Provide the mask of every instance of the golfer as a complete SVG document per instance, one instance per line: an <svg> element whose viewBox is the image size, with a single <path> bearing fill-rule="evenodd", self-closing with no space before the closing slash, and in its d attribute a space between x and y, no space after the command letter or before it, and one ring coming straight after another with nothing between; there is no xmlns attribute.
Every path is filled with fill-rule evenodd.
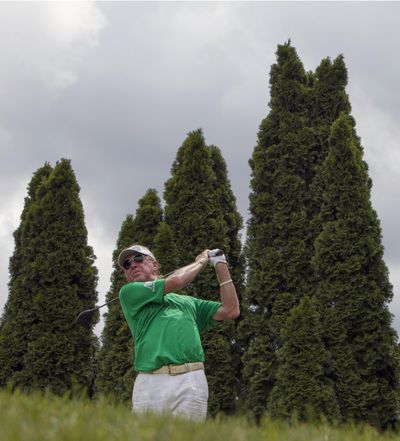
<svg viewBox="0 0 400 441"><path fill-rule="evenodd" d="M212 327L218 321L237 318L240 312L236 290L231 278L225 255L209 257L209 250L204 251L196 257L194 262L173 272L164 279L159 274L159 265L153 253L142 245L133 245L119 253L118 263L123 268L128 283L121 288L119 295L121 306L134 339L135 359L135 368L138 372L133 389L133 412L169 413L201 421L205 419L207 414L208 386L204 371L204 354L200 338L201 332ZM174 294L196 279L195 278L209 263L214 266L220 287L220 302L203 300L196 297Z"/></svg>

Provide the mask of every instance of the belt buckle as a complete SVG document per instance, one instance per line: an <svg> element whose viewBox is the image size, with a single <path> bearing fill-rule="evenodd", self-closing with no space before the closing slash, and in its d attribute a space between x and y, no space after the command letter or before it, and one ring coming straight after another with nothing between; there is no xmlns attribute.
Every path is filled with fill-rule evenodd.
<svg viewBox="0 0 400 441"><path fill-rule="evenodd" d="M189 372L191 370L187 362L183 364L185 365L168 365L168 374L172 376L174 376ZM184 366L184 370L182 371L180 371L181 366L182 367Z"/></svg>
<svg viewBox="0 0 400 441"><path fill-rule="evenodd" d="M174 376L179 374L179 372L177 372L175 368L177 367L174 365L168 365L168 373L170 376Z"/></svg>

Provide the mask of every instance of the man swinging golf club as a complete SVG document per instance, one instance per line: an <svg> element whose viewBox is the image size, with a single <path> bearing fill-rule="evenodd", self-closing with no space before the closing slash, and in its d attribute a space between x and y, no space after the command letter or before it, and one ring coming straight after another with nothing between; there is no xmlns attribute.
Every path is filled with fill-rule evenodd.
<svg viewBox="0 0 400 441"><path fill-rule="evenodd" d="M121 288L119 297L122 309L134 339L135 359L135 368L138 372L133 389L133 412L149 412L161 413L165 412L201 421L205 419L207 414L208 386L204 371L204 355L199 334L204 330L211 328L217 321L237 318L240 313L238 300L235 287L231 279L226 259L223 254L206 250L197 256L194 262L173 272L164 279L158 273L159 265L153 253L142 245L133 245L119 253L118 263L123 268L128 283ZM220 286L220 302L204 300L190 296L174 294L195 279L208 263L214 266Z"/></svg>

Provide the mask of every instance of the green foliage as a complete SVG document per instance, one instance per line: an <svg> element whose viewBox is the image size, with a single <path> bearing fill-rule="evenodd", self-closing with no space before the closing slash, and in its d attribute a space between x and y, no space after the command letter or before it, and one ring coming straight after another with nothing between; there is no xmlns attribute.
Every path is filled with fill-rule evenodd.
<svg viewBox="0 0 400 441"><path fill-rule="evenodd" d="M339 55L333 62L328 58L322 60L315 73L315 82L313 86L314 105L310 111L314 114L312 115L316 126L319 125L323 128L328 124L336 120L342 112L350 114L351 108L345 88L347 84L348 78L347 70L344 61L343 55Z"/></svg>
<svg viewBox="0 0 400 441"><path fill-rule="evenodd" d="M329 153L320 171L320 180L324 189L320 214L317 220L321 226L321 232L315 242L315 255L312 262L314 270L318 277L317 297L322 306L322 317L324 325L324 336L333 361L331 376L335 381L337 395L343 417L364 421L382 427L395 425L398 415L398 404L396 396L398 385L399 363L395 352L397 336L391 326L392 318L387 306L392 297L392 288L389 282L387 269L384 263L379 220L370 203L370 184L366 165L362 160L362 153L354 133L353 119L342 113L333 125L329 142Z"/></svg>
<svg viewBox="0 0 400 441"><path fill-rule="evenodd" d="M244 367L249 363L258 369L244 369L243 374L247 392L248 407L259 418L268 408L269 393L275 381L275 376L279 363L276 357L276 351L282 344L280 333L291 308L296 305L305 294L311 294L313 290L310 263L313 250L307 209L308 179L312 172L313 136L306 108L311 96L306 75L294 48L289 43L278 47L276 64L272 66L270 79L271 89L270 113L261 124L258 136L258 143L249 162L252 174L251 182L250 211L246 249L249 267L244 307L247 312L241 326L241 337L247 342L243 360ZM257 350L260 345L267 348L267 355ZM268 367L268 374L265 379L258 371L266 372Z"/></svg>
<svg viewBox="0 0 400 441"><path fill-rule="evenodd" d="M172 166L170 179L165 184L164 198L166 203L165 210L165 220L172 229L179 252L180 267L194 260L195 256L208 247L217 247L225 249L227 244L226 235L226 225L223 219L223 214L218 204L218 196L216 190L218 183L214 171L209 149L205 144L204 138L201 129L190 133L182 145L178 150L176 158Z"/></svg>
<svg viewBox="0 0 400 441"><path fill-rule="evenodd" d="M164 198L166 202L165 211L165 221L172 229L174 241L178 250L178 260L180 267L193 261L197 254L208 248L220 248L225 251L228 261L237 265L232 274L240 291L243 274L243 260L238 236L242 221L236 209L234 196L231 190L224 161L218 148L214 146L206 146L202 130L190 132L178 152L172 167L170 179L165 184ZM232 412L235 406L235 389L237 382L239 363L238 355L234 345L235 324L232 320L217 325L214 329L203 334L202 340L206 358L206 373L210 388L209 411L213 415L220 411ZM218 300L218 282L213 270L209 268L200 275L188 289L188 293L209 300Z"/></svg>
<svg viewBox="0 0 400 441"><path fill-rule="evenodd" d="M278 352L279 369L276 374L277 380L271 393L271 414L288 418L294 415L301 420L324 418L331 420L337 420L340 416L332 381L326 375L329 363L329 354L323 344L318 306L314 301L305 296L297 307L293 307L282 331L284 344Z"/></svg>
<svg viewBox="0 0 400 441"><path fill-rule="evenodd" d="M154 241L158 228L163 216L160 199L157 194L156 190L150 188L143 197L139 200L133 224L133 238L135 242L131 242L146 246L151 249L154 247Z"/></svg>
<svg viewBox="0 0 400 441"><path fill-rule="evenodd" d="M229 258L230 272L234 281L238 296L240 301L244 285L244 275L245 261L242 249L240 234L243 224L242 218L238 212L236 206L236 199L231 189L228 174L227 166L219 148L213 145L209 147L211 157L213 164L213 169L217 183L215 189L218 203L222 211L227 230L226 234L228 239L224 251Z"/></svg>
<svg viewBox="0 0 400 441"><path fill-rule="evenodd" d="M96 394L112 396L115 400L126 402L131 400L132 391L135 375L133 368L134 352L134 343L128 326L118 301L109 305L108 312L105 316L105 324L102 334L102 346L98 355L98 371L96 376L95 387ZM128 215L122 225L113 255L113 265L114 269L111 279L112 284L106 297L107 301L117 297L121 288L126 282L123 272L117 263L118 256L123 249L133 244L140 244L153 249L157 232L162 219L162 211L159 197L154 189L149 189L139 201L135 216Z"/></svg>
<svg viewBox="0 0 400 441"><path fill-rule="evenodd" d="M133 385L133 374L126 378L128 372L131 373L133 368L132 363L133 345L130 331L124 317L118 302L113 302L108 307L108 313L104 314L105 324L101 335L102 345L97 357L98 368L96 373L95 384L95 391L96 395L113 395L116 400L121 401L127 401L131 393ZM120 289L126 282L125 277L117 262L118 256L121 250L132 244L133 233L134 229L134 220L132 215L127 215L121 227L117 241L117 246L113 253L113 265L114 269L111 279L111 286L105 301L109 301L117 297Z"/></svg>
<svg viewBox="0 0 400 441"><path fill-rule="evenodd" d="M247 408L258 418L268 410L275 415L287 417L294 412L302 419L309 412L317 412L316 417L355 419L383 427L393 426L398 416L398 356L395 347L396 338L387 306L393 295L384 261L379 222L370 202L371 181L368 176L368 167L362 159L362 148L355 132L355 121L349 114L351 109L346 90L347 72L342 55L333 60L324 59L316 71L305 74L294 48L288 43L278 47L276 64L272 66L270 78L271 91L270 112L261 123L257 145L249 162L252 171L250 205L246 251L249 265L246 291L242 306L246 313L240 329L241 340L246 349L242 358ZM323 322L319 337L318 319L310 321L308 332L295 333L291 317L297 314L304 296L317 299L315 306ZM292 356L295 347L300 360L312 335L322 347L314 352L327 355L320 359L309 354L309 364L298 366Z"/></svg>
<svg viewBox="0 0 400 441"><path fill-rule="evenodd" d="M52 171L52 167L47 163L33 174L27 189L29 194L25 199L24 207L20 217L21 221L19 226L14 233L14 239L15 245L14 252L10 259L9 269L10 273L9 294L0 323L0 386L4 386L10 380L14 373L22 369L23 361L23 356L27 349L27 340L24 336L23 329L20 324L24 317L29 317L30 305L27 294L23 287L24 279L24 273L23 262L24 250L23 246L25 242L23 235L27 214L36 197L36 190L42 183L42 181L48 178Z"/></svg>
<svg viewBox="0 0 400 441"><path fill-rule="evenodd" d="M248 326L246 330L248 334L251 338L246 338L249 342L244 355L243 360L242 376L246 381L244 384L241 396L242 401L245 401L244 412L256 416L258 420L265 412L268 398L275 382L276 360L276 353L275 343L272 337L272 332L266 327L268 323L265 324L263 335L255 335L259 329L257 325L261 326L264 318L260 315L252 315L253 320L252 327L248 320L244 322ZM241 330L243 334L243 328Z"/></svg>
<svg viewBox="0 0 400 441"><path fill-rule="evenodd" d="M82 206L79 196L79 188L69 160L62 159L51 172L48 165L36 173L29 187L29 194L16 236L16 250L11 260L10 305L14 304L16 314L6 314L2 323L0 348L13 345L16 350L11 364L2 376L2 384L8 383L27 390L35 388L48 389L58 394L73 390L90 390L93 379L93 363L96 340L93 333L94 319L89 330L73 325L73 321L79 311L93 307L98 297L95 288L97 281L97 271L93 264L95 257L91 248L87 244L87 235ZM7 331L12 330L11 339Z"/></svg>
<svg viewBox="0 0 400 441"><path fill-rule="evenodd" d="M236 199L232 191L228 176L227 166L219 148L213 145L209 147L215 175L218 184L215 190L217 194L218 203L223 212L224 219L227 229L227 246L224 251L228 257L231 277L234 282L240 305L241 303L244 286L245 259L242 250L242 245L240 235L240 231L243 225L243 221L236 207ZM232 345L233 352L229 362L233 364L237 390L236 394L240 394L241 382L241 372L242 368L241 361L241 357L243 350L242 342L238 338L238 329L241 317L235 321L233 326L229 323L229 331L228 338Z"/></svg>
<svg viewBox="0 0 400 441"><path fill-rule="evenodd" d="M161 222L158 227L156 235L154 239L154 243L153 252L157 259L160 265L160 273L165 276L167 274L173 271L179 267L179 256L178 249L176 245L171 227L165 222Z"/></svg>
<svg viewBox="0 0 400 441"><path fill-rule="evenodd" d="M210 419L202 423L197 423L182 419L165 416L144 415L132 415L129 409L121 405L113 405L103 400L88 401L35 394L27 396L19 393L12 394L2 391L0 395L0 439L7 441L50 441L54 440L67 441L125 441L138 440L161 441L169 440L180 441L214 441L218 439L228 439L232 441L318 441L322 440L337 441L389 441L398 439L398 433L379 433L371 427L363 425L333 426L326 423L305 424L298 422L285 423L279 420L263 419L260 425L238 418L226 418Z"/></svg>
<svg viewBox="0 0 400 441"><path fill-rule="evenodd" d="M348 75L342 54L332 62L329 58L324 59L320 64L316 70L312 93L312 104L309 109L313 131L313 156L314 166L310 175L309 184L309 198L308 209L309 217L312 222L313 230L313 241L320 232L320 226L315 220L319 213L322 201L321 197L324 191L320 181L322 176L317 172L326 157L329 147L328 143L331 126L341 113L349 114L351 109L348 96L345 90L347 83Z"/></svg>

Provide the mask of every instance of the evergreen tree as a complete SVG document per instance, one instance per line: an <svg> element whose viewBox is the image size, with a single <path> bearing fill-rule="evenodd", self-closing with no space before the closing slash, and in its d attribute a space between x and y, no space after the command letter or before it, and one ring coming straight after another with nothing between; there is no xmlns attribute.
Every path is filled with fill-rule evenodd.
<svg viewBox="0 0 400 441"><path fill-rule="evenodd" d="M211 145L210 150L216 180L215 191L217 192L218 202L222 209L224 218L227 228L227 247L224 251L229 258L230 272L233 279L240 304L241 304L244 287L245 259L242 250L242 246L240 238L240 234L243 224L243 220L236 208L236 199L233 193L228 177L228 170L224 159L218 147ZM243 346L239 340L238 333L240 318L235 321L235 326L229 328L234 332L227 337L233 342L233 347L232 362L235 367L235 375L237 390L237 395L240 396L242 383L241 374L242 367L241 362L241 356L243 352Z"/></svg>
<svg viewBox="0 0 400 441"><path fill-rule="evenodd" d="M312 99L311 104L308 109L313 130L314 141L313 156L314 167L310 167L310 174L307 180L310 191L310 200L308 204L308 208L309 218L314 228L313 233L313 241L320 232L318 222L315 221L320 210L322 190L319 181L321 176L316 172L325 159L329 148L328 143L331 127L340 114L343 113L350 115L351 108L348 96L345 89L348 80L348 76L343 56L339 55L333 62L328 58L324 59L317 68L314 77L312 91Z"/></svg>
<svg viewBox="0 0 400 441"><path fill-rule="evenodd" d="M124 317L118 301L108 305L108 312L103 315L105 323L102 333L101 338L102 345L97 357L97 362L98 368L96 373L95 386L95 391L96 395L104 394L112 397L118 401L128 401L132 392L133 382L133 376L126 378L127 373L132 371L132 340L129 329ZM106 297L106 302L118 297L120 288L126 283L125 277L117 262L118 256L121 250L132 244L133 232L133 216L128 214L122 224L117 241L116 248L113 253L113 265L114 269L111 278L111 285Z"/></svg>
<svg viewBox="0 0 400 441"><path fill-rule="evenodd" d="M321 138L325 143L325 147L327 147L327 141L329 136L329 131L326 133L326 126L330 126L339 116L343 112L349 114L351 110L349 99L345 90L348 80L348 75L343 55L339 55L335 60L331 61L329 57L322 60L315 73L315 77L313 85L313 104L309 110L312 116L312 120L315 126L320 126L325 125L323 136ZM325 148L322 153L324 158L328 149Z"/></svg>
<svg viewBox="0 0 400 441"><path fill-rule="evenodd" d="M240 262L240 250L235 233L240 227L240 217L237 212L222 158L217 148L206 146L202 131L198 130L188 134L187 138L179 149L171 171L171 178L166 182L164 197L166 202L165 211L166 222L172 229L179 256L179 266L185 265L193 261L196 255L207 248L220 248L225 251L229 262ZM236 367L232 341L235 330L234 321L225 321L202 335L202 339L206 360L206 372L210 389L209 412L213 415L219 411L232 412L235 404ZM218 300L219 287L214 271L210 268L198 276L188 289L188 294L209 300ZM240 284L240 276L243 271L239 268L235 274L236 280Z"/></svg>
<svg viewBox="0 0 400 441"><path fill-rule="evenodd" d="M327 346L332 358L332 376L343 418L361 420L382 427L393 426L398 419L398 406L396 395L398 384L398 361L396 355L396 335L391 326L392 319L387 306L392 298L392 288L389 282L387 269L383 260L383 250L379 220L370 203L370 190L371 184L366 163L362 159L362 150L355 132L353 119L343 113L333 125L329 142L329 153L319 172L318 182L323 184L322 205L318 220L321 232L315 242L315 255L312 262L318 281L317 297L321 305L321 313L324 325L323 330Z"/></svg>
<svg viewBox="0 0 400 441"><path fill-rule="evenodd" d="M293 307L282 331L284 344L278 353L279 368L277 374L277 379L271 393L271 413L275 416L290 418L294 416L302 420L319 418L323 417L331 419L339 419L339 410L332 382L325 374L329 364L329 354L324 347L320 325L320 318L318 312L318 305L308 297L304 297L298 306Z"/></svg>
<svg viewBox="0 0 400 441"><path fill-rule="evenodd" d="M244 410L251 413L258 419L265 413L267 398L270 394L275 381L275 376L277 367L276 352L275 344L261 315L255 316L254 311L248 311L249 318L245 316L241 324L240 333L242 339L246 338L249 342L245 350L243 358L242 377L244 380L244 392L242 392L242 397ZM264 333L254 334L261 329L264 329ZM253 317L253 322L250 326L249 317ZM249 329L244 329L244 324Z"/></svg>
<svg viewBox="0 0 400 441"><path fill-rule="evenodd" d="M108 312L105 316L105 324L102 334L102 345L98 357L98 371L95 384L96 394L104 394L111 395L118 401L127 402L131 400L132 391L135 375L133 368L134 353L132 336L118 301L110 304ZM122 225L117 242L117 246L113 253L113 265L114 269L111 279L111 287L106 297L107 301L117 297L121 288L126 282L125 276L118 264L118 256L123 249L133 244L141 244L152 249L155 243L155 238L159 225L162 220L162 211L159 197L155 189L149 189L139 201L135 216L128 215Z"/></svg>
<svg viewBox="0 0 400 441"><path fill-rule="evenodd" d="M250 214L246 250L249 268L246 292L244 301L245 317L242 322L241 333L246 343L246 348L243 358L243 375L247 392L247 408L259 418L269 406L270 392L274 385L278 362L275 351L282 345L280 332L292 307L296 305L304 295L313 293L311 264L312 239L307 210L308 192L308 182L312 171L313 161L314 135L309 121L308 108L312 95L309 83L311 76L306 74L297 53L289 43L277 47L277 63L272 66L270 77L270 111L267 117L262 121L258 135L258 143L249 162L252 171L250 202Z"/></svg>
<svg viewBox="0 0 400 441"><path fill-rule="evenodd" d="M24 279L23 260L24 252L23 232L26 222L27 214L32 204L36 198L36 190L42 183L42 181L48 178L52 171L52 167L46 162L43 167L39 168L34 174L27 188L28 192L20 219L20 225L13 234L15 244L14 253L10 259L9 270L10 274L9 289L9 294L0 323L0 386L4 386L8 382L12 382L12 376L22 369L24 352L26 352L28 340L25 338L26 330L23 328L21 320L29 316L30 304L28 297L28 293L21 289L21 285Z"/></svg>
<svg viewBox="0 0 400 441"><path fill-rule="evenodd" d="M152 249L154 246L155 237L160 223L163 219L163 215L160 198L159 198L155 189L149 189L143 197L139 200L133 224L133 237L135 241L134 243L140 244Z"/></svg>
<svg viewBox="0 0 400 441"><path fill-rule="evenodd" d="M164 198L166 203L165 210L165 221L172 228L180 257L180 267L194 260L195 256L209 246L213 246L210 241L217 241L214 246L225 250L227 244L226 235L227 228L223 219L223 214L218 205L218 197L215 189L218 185L213 168L213 162L211 158L210 151L207 147L201 129L188 134L187 138L178 150L176 158L172 166L170 179L165 184Z"/></svg>
<svg viewBox="0 0 400 441"><path fill-rule="evenodd" d="M82 206L79 196L79 188L69 160L62 159L55 167L52 173L37 186L35 195L23 221L20 238L21 250L19 282L12 286L18 298L29 307L29 313L24 317L19 317L20 335L24 336L22 360L7 381L26 390L36 388L47 389L58 394L73 391L89 390L93 380L93 362L96 340L93 333L94 319L90 331L78 326L72 326L73 321L79 311L93 307L97 298L96 288L97 276L92 248L87 245L87 231L85 226Z"/></svg>
<svg viewBox="0 0 400 441"><path fill-rule="evenodd" d="M325 191L325 172L320 168L329 150L329 139L332 125L340 115L350 115L351 107L345 89L348 77L346 68L342 54L332 62L329 58L324 59L316 71L314 89L313 87L314 104L310 109L317 144L315 174L312 178L312 183L310 187L310 194L311 198L309 210L314 240L318 237L327 219L320 211L324 203ZM329 309L324 312L324 326L329 336L325 335L330 351L334 354L332 372L337 372L340 365L340 375L330 373L334 381L337 398L340 404L341 415L344 420L357 419L361 408L366 406L365 400L355 358L351 346L346 343L347 332L338 316L338 311L330 315ZM362 148L353 128L353 139L354 147L362 154ZM330 298L328 292L322 307L325 308L326 303L336 303L336 298ZM316 286L320 281L318 271L316 271ZM365 184L370 188L372 183L368 177ZM348 117L348 122L353 126L352 118ZM343 310L344 315L349 313Z"/></svg>
<svg viewBox="0 0 400 441"><path fill-rule="evenodd" d="M233 193L228 177L228 170L224 159L219 148L213 145L209 147L213 164L213 169L215 176L215 190L217 194L218 202L222 209L225 223L227 227L227 248L223 251L229 256L230 270L240 301L244 285L244 280L245 260L242 251L242 246L240 238L240 234L243 224L243 220L236 207L236 199Z"/></svg>
<svg viewBox="0 0 400 441"><path fill-rule="evenodd" d="M154 243L153 252L157 259L160 265L159 269L161 274L165 276L167 274L171 273L179 267L179 256L178 249L176 245L171 227L165 222L161 222L158 227L156 235L154 239Z"/></svg>

